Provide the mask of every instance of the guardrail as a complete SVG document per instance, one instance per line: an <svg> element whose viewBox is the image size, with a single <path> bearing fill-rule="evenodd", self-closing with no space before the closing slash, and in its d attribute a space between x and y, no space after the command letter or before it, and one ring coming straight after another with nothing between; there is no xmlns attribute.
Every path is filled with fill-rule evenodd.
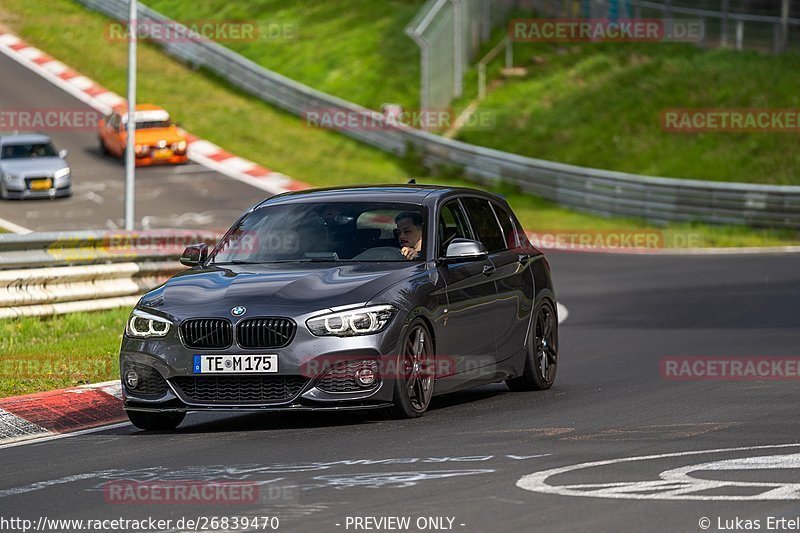
<svg viewBox="0 0 800 533"><path fill-rule="evenodd" d="M184 268L178 260L187 244L202 242L212 245L219 239L220 234L188 231L157 230L140 232L104 232L100 231L33 233L24 235L0 234L0 319L22 316L39 316L81 311L108 309L125 306L132 307L141 295Z"/></svg>
<svg viewBox="0 0 800 533"><path fill-rule="evenodd" d="M522 190L575 209L598 214L641 217L657 223L685 221L777 228L800 228L800 186L777 186L740 183L725 183L644 176L575 166L540 160L456 141L418 130L385 125L379 128L343 130L342 133L379 149L401 155L413 150L428 167L459 167L467 178L486 183L501 181L517 184ZM268 70L216 43L207 41L163 43L165 52L185 62L206 68L238 87L277 107L303 117L311 110L337 110L343 113L369 115L372 120L380 121L382 116L376 112L316 90ZM127 15L127 0L77 0L83 5L123 21ZM149 23L177 23L140 3L140 20Z"/></svg>

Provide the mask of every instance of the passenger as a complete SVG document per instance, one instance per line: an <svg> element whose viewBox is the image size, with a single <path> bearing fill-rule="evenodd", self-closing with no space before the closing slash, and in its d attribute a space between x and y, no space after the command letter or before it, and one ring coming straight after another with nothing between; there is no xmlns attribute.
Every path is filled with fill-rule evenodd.
<svg viewBox="0 0 800 533"><path fill-rule="evenodd" d="M399 241L401 254L408 260L422 259L422 240L423 234L422 221L422 217L419 213L413 212L401 212L396 216L395 221L397 227L395 231Z"/></svg>

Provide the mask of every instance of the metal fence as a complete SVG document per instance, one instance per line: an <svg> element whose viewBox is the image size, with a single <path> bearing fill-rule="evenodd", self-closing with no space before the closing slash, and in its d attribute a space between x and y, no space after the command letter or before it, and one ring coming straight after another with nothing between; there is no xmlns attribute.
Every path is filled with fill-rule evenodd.
<svg viewBox="0 0 800 533"><path fill-rule="evenodd" d="M213 245L220 236L216 234L179 230L159 230L140 232L107 232L99 231L30 233L25 235L0 234L0 319L22 316L40 316L82 311L90 311L134 305L141 294L161 283L184 268L177 260L187 244L203 242Z"/></svg>
<svg viewBox="0 0 800 533"><path fill-rule="evenodd" d="M519 0L517 7L532 9L544 15L552 17L632 18L698 19L703 21L705 29L704 38L699 44L708 47L732 47L740 50L745 48L776 52L800 49L800 6L797 1L783 0Z"/></svg>
<svg viewBox="0 0 800 533"><path fill-rule="evenodd" d="M447 109L453 98L462 96L464 74L467 66L475 59L482 43L490 39L492 28L504 22L509 11L514 4L513 0L428 0L406 28L406 32L420 48L421 77L420 86L421 109Z"/></svg>
<svg viewBox="0 0 800 533"><path fill-rule="evenodd" d="M685 221L781 228L800 228L800 186L777 186L736 183L724 183L642 176L544 161L444 138L424 131L386 125L380 128L342 130L342 133L383 150L404 156L411 148L429 167L443 166L460 171L465 177L484 182L502 181L517 184L523 190L576 209L597 214L641 217L657 223ZM163 48L167 53L191 64L204 67L236 86L283 110L302 116L310 109L338 109L345 113L363 113L380 122L380 114L301 84L262 67L213 42L166 43ZM83 4L120 20L125 20L127 3L123 0L78 0ZM141 19L152 21L169 21L166 17L141 5Z"/></svg>

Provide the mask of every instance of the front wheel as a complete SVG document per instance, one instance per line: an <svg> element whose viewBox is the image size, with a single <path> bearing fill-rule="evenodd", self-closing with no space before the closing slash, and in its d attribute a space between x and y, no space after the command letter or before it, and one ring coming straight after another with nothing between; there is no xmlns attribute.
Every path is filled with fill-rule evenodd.
<svg viewBox="0 0 800 533"><path fill-rule="evenodd" d="M558 324L556 311L552 303L548 300L544 300L537 305L534 311L534 323L531 329L532 337L529 341L523 375L506 381L507 386L513 391L524 391L545 390L551 388L555 380L558 362Z"/></svg>
<svg viewBox="0 0 800 533"><path fill-rule="evenodd" d="M394 406L390 411L395 418L415 418L421 416L427 409L433 395L435 376L433 339L424 321L418 319L411 323L401 345L398 369L394 378Z"/></svg>
<svg viewBox="0 0 800 533"><path fill-rule="evenodd" d="M187 413L156 413L137 411L126 411L127 415L134 426L140 429L148 431L166 431L175 429L184 419Z"/></svg>

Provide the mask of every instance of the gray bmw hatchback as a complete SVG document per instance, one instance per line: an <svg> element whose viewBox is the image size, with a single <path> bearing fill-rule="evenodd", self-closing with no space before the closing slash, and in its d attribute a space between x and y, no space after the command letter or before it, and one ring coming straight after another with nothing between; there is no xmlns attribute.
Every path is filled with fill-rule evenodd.
<svg viewBox="0 0 800 533"><path fill-rule="evenodd" d="M281 411L385 409L395 417L418 417L426 411L433 396L483 384L505 381L511 390L541 390L553 386L558 362L558 326L556 301L548 263L541 252L532 246L508 204L500 197L473 189L414 185L320 189L277 195L248 209L211 251L203 244L188 247L180 261L189 268L140 298L127 323L119 357L125 408L134 426L148 430L177 428L189 411Z"/></svg>

